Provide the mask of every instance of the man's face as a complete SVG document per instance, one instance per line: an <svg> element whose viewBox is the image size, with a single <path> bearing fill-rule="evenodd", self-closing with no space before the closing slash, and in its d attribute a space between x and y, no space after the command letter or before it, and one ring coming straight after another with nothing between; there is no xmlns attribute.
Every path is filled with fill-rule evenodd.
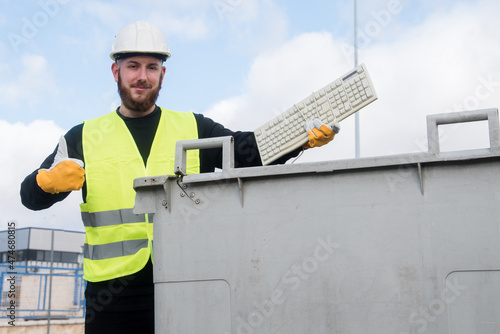
<svg viewBox="0 0 500 334"><path fill-rule="evenodd" d="M162 65L162 61L154 57L146 56L136 56L123 59L113 64L112 69L115 79L118 84L118 89L122 102L122 109L126 116L135 117L141 116L153 111L160 91L165 69Z"/></svg>

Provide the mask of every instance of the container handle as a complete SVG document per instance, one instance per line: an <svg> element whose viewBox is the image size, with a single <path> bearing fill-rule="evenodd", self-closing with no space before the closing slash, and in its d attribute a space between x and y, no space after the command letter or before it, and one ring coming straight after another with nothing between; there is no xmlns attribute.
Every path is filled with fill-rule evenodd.
<svg viewBox="0 0 500 334"><path fill-rule="evenodd" d="M175 167L174 171L177 176L187 176L186 161L187 151L195 149L203 149L218 148L222 147L222 170L234 169L234 138L231 136L225 136L223 137L219 137L200 139L178 141L176 144L175 163Z"/></svg>
<svg viewBox="0 0 500 334"><path fill-rule="evenodd" d="M488 122L489 133L490 149L495 150L500 150L500 138L498 109L494 108L487 109L468 111L457 112L429 115L427 117L427 126L428 148L429 153L438 154L440 153L438 128L439 125L470 122L487 120Z"/></svg>

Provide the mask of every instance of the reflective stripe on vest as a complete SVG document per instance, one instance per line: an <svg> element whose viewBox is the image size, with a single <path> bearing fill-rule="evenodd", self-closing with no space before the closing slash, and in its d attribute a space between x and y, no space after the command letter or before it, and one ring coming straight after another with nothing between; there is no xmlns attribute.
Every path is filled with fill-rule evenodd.
<svg viewBox="0 0 500 334"><path fill-rule="evenodd" d="M178 140L198 139L196 119L192 113L176 112L162 109L159 123L147 162L145 166L134 140L123 120L114 112L83 123L82 142L85 163L87 196L86 203L81 204L82 218L86 232L84 251L84 279L93 282L102 281L133 274L143 268L151 256L153 233L152 215L135 215L132 210L135 200L135 192L133 188L133 180L138 177L174 174L175 145ZM199 150L187 151L188 173L199 173Z"/></svg>
<svg viewBox="0 0 500 334"><path fill-rule="evenodd" d="M111 258L115 258L132 254L136 254L140 249L149 247L149 239L141 239L137 240L130 240L106 244L100 245L94 245L84 244L84 258L94 260L102 260Z"/></svg>
<svg viewBox="0 0 500 334"><path fill-rule="evenodd" d="M116 210L96 212L91 213L87 212L82 212L82 220L85 227L101 227L106 226L123 224L130 223L138 223L146 221L145 215L143 214L140 215L134 214L132 209L122 209L120 210Z"/></svg>

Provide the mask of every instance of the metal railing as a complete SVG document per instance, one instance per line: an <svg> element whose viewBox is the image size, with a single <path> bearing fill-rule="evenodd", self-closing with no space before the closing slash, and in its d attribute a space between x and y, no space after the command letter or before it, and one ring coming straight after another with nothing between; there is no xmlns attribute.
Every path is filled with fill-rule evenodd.
<svg viewBox="0 0 500 334"><path fill-rule="evenodd" d="M59 319L84 318L84 293L85 285L82 268L69 268L54 266L50 274L50 267L40 266L24 266L16 265L16 272L9 271L6 264L0 264L0 306L0 319L11 319L14 313L16 319L35 320L42 320L50 318L54 320ZM53 280L51 303L49 303L50 276Z"/></svg>

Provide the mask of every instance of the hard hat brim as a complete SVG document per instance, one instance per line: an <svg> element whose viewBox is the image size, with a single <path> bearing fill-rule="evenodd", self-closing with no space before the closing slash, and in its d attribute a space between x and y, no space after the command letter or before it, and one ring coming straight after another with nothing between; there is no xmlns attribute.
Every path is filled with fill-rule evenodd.
<svg viewBox="0 0 500 334"><path fill-rule="evenodd" d="M137 56L149 56L157 58L162 61L166 61L170 56L170 54L168 53L161 53L131 52L123 52L119 53L111 54L111 58L116 61L127 58Z"/></svg>

